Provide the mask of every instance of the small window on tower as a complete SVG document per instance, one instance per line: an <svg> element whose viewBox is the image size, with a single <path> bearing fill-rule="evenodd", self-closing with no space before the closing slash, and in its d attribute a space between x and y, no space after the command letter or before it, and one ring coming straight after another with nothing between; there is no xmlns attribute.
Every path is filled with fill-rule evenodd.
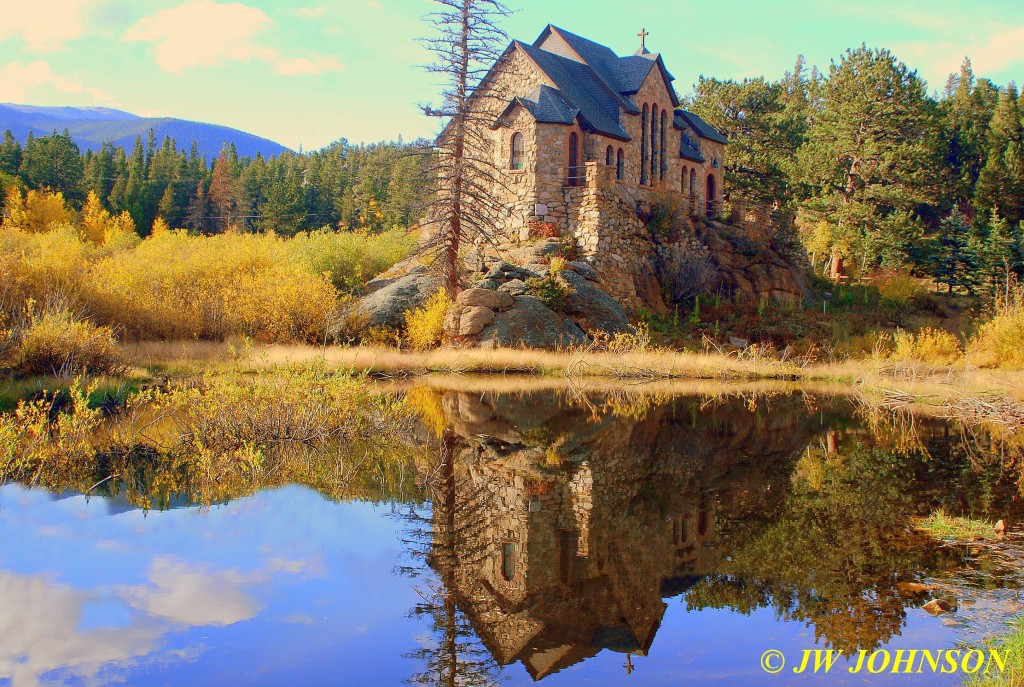
<svg viewBox="0 0 1024 687"><path fill-rule="evenodd" d="M608 146L606 152L606 166L611 166L615 163L614 156L614 151L612 146Z"/></svg>

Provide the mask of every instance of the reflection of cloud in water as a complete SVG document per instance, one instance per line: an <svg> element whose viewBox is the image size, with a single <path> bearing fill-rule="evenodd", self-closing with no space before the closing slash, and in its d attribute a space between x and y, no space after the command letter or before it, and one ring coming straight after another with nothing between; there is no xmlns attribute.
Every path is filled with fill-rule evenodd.
<svg viewBox="0 0 1024 687"><path fill-rule="evenodd" d="M305 570L315 572L317 565L277 558L266 561L263 568L245 573L233 569L217 570L166 556L153 560L144 585L82 590L55 582L47 575L20 575L0 569L0 680L12 680L12 687L32 687L60 682L56 675L76 678L94 685L118 680L111 673L144 661L181 661L195 659L197 651L186 649L167 651L161 656L149 656L162 648L164 635L196 626L224 626L253 618L261 607L242 587L269 582L275 574L294 574ZM96 608L104 609L119 621L103 623L89 617Z"/></svg>
<svg viewBox="0 0 1024 687"><path fill-rule="evenodd" d="M77 590L52 582L41 576L23 576L4 571L0 571L0 659L0 679L11 679L14 687L33 687L41 683L42 675L60 668L88 680L95 680L104 665L147 655L157 648L159 638L167 630L146 619L138 619L132 626L120 628L96 628L83 632L78 627L85 605L97 597L96 593Z"/></svg>
<svg viewBox="0 0 1024 687"><path fill-rule="evenodd" d="M149 569L149 585L118 588L117 593L126 603L146 613L190 626L207 625L224 626L254 617L259 609L256 603L240 589L244 583L259 581L251 575L245 575L234 570L213 571L165 556L154 560Z"/></svg>

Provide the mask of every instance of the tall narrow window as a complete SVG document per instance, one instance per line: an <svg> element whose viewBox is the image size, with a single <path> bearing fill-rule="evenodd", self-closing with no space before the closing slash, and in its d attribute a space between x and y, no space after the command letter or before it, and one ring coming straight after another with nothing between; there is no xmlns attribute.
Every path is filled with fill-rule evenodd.
<svg viewBox="0 0 1024 687"><path fill-rule="evenodd" d="M648 146L649 137L650 111L649 107L646 103L643 108L642 115L641 150L641 173L640 184L645 185L649 183L648 170L649 151Z"/></svg>
<svg viewBox="0 0 1024 687"><path fill-rule="evenodd" d="M690 169L689 196L696 196L696 169Z"/></svg>
<svg viewBox="0 0 1024 687"><path fill-rule="evenodd" d="M652 186L658 178L657 172L658 164L658 154L657 156L658 147L657 143L658 139L657 131L658 113L658 109L655 104L651 110L650 144L651 155L650 156L650 172L649 179Z"/></svg>
<svg viewBox="0 0 1024 687"><path fill-rule="evenodd" d="M666 142L666 128L667 122L666 111L662 110L661 114L660 129L660 172L659 176L660 180L664 181L668 166L667 159L665 154Z"/></svg>
<svg viewBox="0 0 1024 687"><path fill-rule="evenodd" d="M523 134L517 132L513 136L511 142L511 154L510 169L515 170L522 170L524 167L524 156L525 146Z"/></svg>
<svg viewBox="0 0 1024 687"><path fill-rule="evenodd" d="M502 577L507 581L511 581L515 578L516 572L516 547L514 543L505 543L502 548Z"/></svg>
<svg viewBox="0 0 1024 687"><path fill-rule="evenodd" d="M625 170L624 167L625 163L624 156L624 150L620 147L617 152L616 167L616 177L620 180L624 179L624 174Z"/></svg>
<svg viewBox="0 0 1024 687"><path fill-rule="evenodd" d="M611 167L614 163L614 151L612 146L608 146L606 152L606 165Z"/></svg>
<svg viewBox="0 0 1024 687"><path fill-rule="evenodd" d="M579 141L578 136L574 131L569 135L568 146L567 184L567 186L576 186L580 185L581 178L579 160Z"/></svg>
<svg viewBox="0 0 1024 687"><path fill-rule="evenodd" d="M707 204L707 216L710 218L714 216L716 196L716 181L714 175L709 175L707 178L706 200Z"/></svg>
<svg viewBox="0 0 1024 687"><path fill-rule="evenodd" d="M688 182L688 178L687 167L684 165L682 168L681 179L681 183L680 192L685 195L687 194Z"/></svg>

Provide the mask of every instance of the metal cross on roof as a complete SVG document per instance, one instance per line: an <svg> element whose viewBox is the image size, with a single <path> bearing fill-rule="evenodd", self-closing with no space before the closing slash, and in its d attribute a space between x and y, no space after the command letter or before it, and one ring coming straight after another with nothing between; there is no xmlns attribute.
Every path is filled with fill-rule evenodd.
<svg viewBox="0 0 1024 687"><path fill-rule="evenodd" d="M647 29L642 28L641 32L636 35L641 38L641 50L645 49L645 38L651 34L645 30Z"/></svg>

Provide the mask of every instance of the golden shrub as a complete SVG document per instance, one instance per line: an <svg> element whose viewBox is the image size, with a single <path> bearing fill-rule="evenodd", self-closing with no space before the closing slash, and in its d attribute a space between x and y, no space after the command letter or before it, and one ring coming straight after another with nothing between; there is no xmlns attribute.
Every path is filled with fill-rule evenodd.
<svg viewBox="0 0 1024 687"><path fill-rule="evenodd" d="M325 276L311 273L293 262L284 239L269 235L226 234L218 236L191 236L179 230L148 237L132 251L116 253L101 260L92 268L89 301L100 321L120 323L131 338L221 338L238 333L264 342L321 341L337 304L337 293Z"/></svg>
<svg viewBox="0 0 1024 687"><path fill-rule="evenodd" d="M45 190L31 190L23 197L20 190L15 185L8 188L5 203L7 215L3 227L20 229L31 232L42 232L49 231L51 226L73 222L76 214L67 205L62 193Z"/></svg>
<svg viewBox="0 0 1024 687"><path fill-rule="evenodd" d="M893 335L893 351L890 356L893 360L902 361L918 361L933 364L947 365L953 363L961 357L961 349L959 340L953 335L946 331L938 328L927 327L922 329L916 334L900 329Z"/></svg>
<svg viewBox="0 0 1024 687"><path fill-rule="evenodd" d="M405 337L409 346L415 350L426 350L437 347L442 341L445 317L453 301L446 291L442 289L433 294L420 308L405 312L406 332Z"/></svg>
<svg viewBox="0 0 1024 687"><path fill-rule="evenodd" d="M91 194L78 227L68 222L49 224L47 231L33 231L22 224L5 223L0 233L0 311L11 313L30 298L40 302L69 301L99 324L115 327L127 337L138 339L217 339L244 334L262 342L323 341L339 303L339 291L350 291L371 276L388 268L415 248L415 241L405 232L396 230L375 235L321 231L290 238L232 232L217 236L196 236L166 229L164 222L147 240L139 239L129 215L111 216ZM27 201L14 191L7 205L25 206Z"/></svg>
<svg viewBox="0 0 1024 687"><path fill-rule="evenodd" d="M994 317L980 327L977 333L968 343L967 350L972 364L982 367L994 367L1017 370L1024 369L1024 298L1024 292L1019 291L997 301Z"/></svg>
<svg viewBox="0 0 1024 687"><path fill-rule="evenodd" d="M61 376L72 376L88 372L92 374L117 374L123 371L125 366L112 330L108 327L99 327L87 321L77 319L66 307L56 304L28 314L28 323L18 337L16 372L23 375L39 374Z"/></svg>

